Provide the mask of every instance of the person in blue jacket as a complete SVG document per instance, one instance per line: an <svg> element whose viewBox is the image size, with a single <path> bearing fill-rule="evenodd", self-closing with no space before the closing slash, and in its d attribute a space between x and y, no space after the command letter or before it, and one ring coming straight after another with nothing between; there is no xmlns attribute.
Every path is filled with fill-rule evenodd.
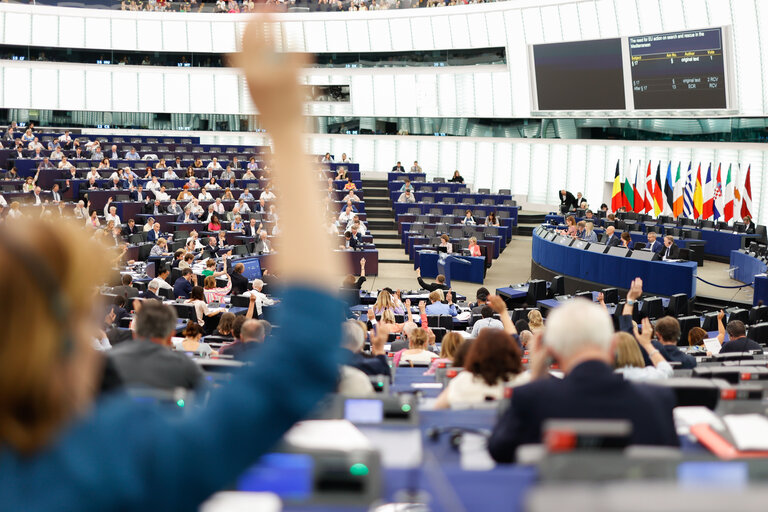
<svg viewBox="0 0 768 512"><path fill-rule="evenodd" d="M102 373L102 359L91 347L95 323L93 289L108 278L105 253L82 227L40 219L2 224L0 228L0 264L15 271L0 273L0 289L12 291L14 298L0 308L0 324L4 326L0 357L0 510L27 511L191 511L213 493L226 487L279 441L290 426L307 415L337 384L343 307L331 293L337 281L335 256L321 221L324 211L307 158L302 153L302 91L298 78L301 58L275 54L265 41L263 20L254 19L245 31L242 53L233 58L242 67L263 125L274 138L273 182L283 192L277 201L281 211L282 251L271 264L284 282L278 333L228 385L213 391L207 406L180 418L170 418L159 408L115 394L94 403L94 392Z"/></svg>

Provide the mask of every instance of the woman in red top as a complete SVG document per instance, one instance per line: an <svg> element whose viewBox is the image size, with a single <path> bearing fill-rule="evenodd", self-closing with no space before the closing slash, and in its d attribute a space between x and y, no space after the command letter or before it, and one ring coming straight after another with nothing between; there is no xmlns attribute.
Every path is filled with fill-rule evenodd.
<svg viewBox="0 0 768 512"><path fill-rule="evenodd" d="M470 254L471 256L480 257L481 255L481 250L478 244L477 245L477 240L474 236L469 239L469 248Z"/></svg>
<svg viewBox="0 0 768 512"><path fill-rule="evenodd" d="M217 215L213 214L215 215L212 215L211 220L208 225L208 231L220 231L221 229L221 225Z"/></svg>

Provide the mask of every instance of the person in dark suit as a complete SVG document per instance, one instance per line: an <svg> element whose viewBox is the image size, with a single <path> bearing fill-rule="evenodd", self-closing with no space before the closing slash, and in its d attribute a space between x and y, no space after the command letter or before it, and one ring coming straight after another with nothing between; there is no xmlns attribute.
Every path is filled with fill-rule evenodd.
<svg viewBox="0 0 768 512"><path fill-rule="evenodd" d="M421 289L424 289L430 292L440 289L445 291L450 290L449 286L445 284L445 276L441 274L437 275L435 283L426 283L421 277L420 272L420 268L416 269L418 283Z"/></svg>
<svg viewBox="0 0 768 512"><path fill-rule="evenodd" d="M680 258L680 251L678 246L674 242L674 238L670 235L664 236L664 246L660 251L659 255L662 260L676 260Z"/></svg>
<svg viewBox="0 0 768 512"><path fill-rule="evenodd" d="M251 286L249 280L243 275L244 267L243 263L238 263L231 269L230 276L232 285L231 290L231 295L240 295L250 290Z"/></svg>
<svg viewBox="0 0 768 512"><path fill-rule="evenodd" d="M194 223L198 222L197 216L192 212L190 206L185 206L183 213L178 216L177 222L184 223Z"/></svg>
<svg viewBox="0 0 768 512"><path fill-rule="evenodd" d="M352 320L348 320L343 325L343 335L342 350L344 354L343 359L347 365L351 366L360 370L368 375L391 375L384 345L388 338L388 331L384 329L379 330L371 343L371 356L367 356L361 353L365 342L366 333L356 321Z"/></svg>
<svg viewBox="0 0 768 512"><path fill-rule="evenodd" d="M743 221L745 225L745 233L748 234L755 234L756 232L756 226L749 215L743 217Z"/></svg>
<svg viewBox="0 0 768 512"><path fill-rule="evenodd" d="M533 349L531 371L533 383L514 388L509 407L496 424L488 443L488 451L495 461L507 463L515 460L517 447L542 442L542 426L548 419L600 419L629 420L632 425L631 443L637 445L678 446L678 439L672 415L676 399L671 389L634 384L615 373L612 365L614 358L612 340L614 332L611 319L604 309L591 302L575 300L554 309L547 319L546 338ZM547 370L549 357L553 357L566 374L560 379L550 377Z"/></svg>
<svg viewBox="0 0 768 512"><path fill-rule="evenodd" d="M406 172L405 168L402 165L400 161L398 161L396 165L392 167L392 172Z"/></svg>
<svg viewBox="0 0 768 512"><path fill-rule="evenodd" d="M132 276L129 274L123 274L121 278L121 285L117 286L112 289L112 293L116 295L122 296L128 299L134 298L138 296L140 292L136 288L132 286Z"/></svg>
<svg viewBox="0 0 768 512"><path fill-rule="evenodd" d="M607 246L612 247L616 247L622 244L621 243L620 237L616 235L614 226L607 226L604 237L604 242Z"/></svg>
<svg viewBox="0 0 768 512"><path fill-rule="evenodd" d="M141 233L144 231L135 224L135 220L131 218L127 220L127 223L123 226L122 231L122 236L127 238L132 235Z"/></svg>
<svg viewBox="0 0 768 512"><path fill-rule="evenodd" d="M717 337L722 346L720 353L734 353L745 352L754 350L758 350L762 351L762 346L758 343L746 337L746 328L743 322L739 320L733 320L728 322L727 326L722 325L725 314L721 309L718 314L718 329L719 333ZM724 341L726 331L729 337L729 341Z"/></svg>
<svg viewBox="0 0 768 512"><path fill-rule="evenodd" d="M579 207L576 197L570 192L564 189L559 191L560 207L560 212L564 213L572 209L575 209Z"/></svg>
<svg viewBox="0 0 768 512"><path fill-rule="evenodd" d="M196 277L190 267L182 270L182 275L174 281L173 292L175 298L189 298L193 287L193 282L196 282Z"/></svg>
<svg viewBox="0 0 768 512"><path fill-rule="evenodd" d="M248 225L244 226L244 236L255 238L259 237L259 233L262 225L257 225L257 221L255 218L251 218Z"/></svg>
<svg viewBox="0 0 768 512"><path fill-rule="evenodd" d="M160 301L163 299L157 294L159 286L156 282L150 282L148 286L147 290L139 294L139 298L146 299L154 299Z"/></svg>
<svg viewBox="0 0 768 512"><path fill-rule="evenodd" d="M157 240L163 236L160 230L160 224L156 221L153 226L153 229L147 232L147 241L153 243L157 241Z"/></svg>
<svg viewBox="0 0 768 512"><path fill-rule="evenodd" d="M653 231L649 231L647 234L647 239L648 241L647 245L647 249L654 253L658 253L663 249L663 245L657 238L657 234Z"/></svg>

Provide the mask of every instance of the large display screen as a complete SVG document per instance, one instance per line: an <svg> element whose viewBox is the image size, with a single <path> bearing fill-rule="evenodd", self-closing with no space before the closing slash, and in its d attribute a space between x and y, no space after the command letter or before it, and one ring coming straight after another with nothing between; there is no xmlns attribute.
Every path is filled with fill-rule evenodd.
<svg viewBox="0 0 768 512"><path fill-rule="evenodd" d="M718 28L710 29L648 35L628 38L631 63L632 86L635 109L643 110L652 109L723 109L727 107L722 29Z"/></svg>
<svg viewBox="0 0 768 512"><path fill-rule="evenodd" d="M533 50L536 95L538 110L622 110L626 108L623 72L621 38L534 45Z"/></svg>

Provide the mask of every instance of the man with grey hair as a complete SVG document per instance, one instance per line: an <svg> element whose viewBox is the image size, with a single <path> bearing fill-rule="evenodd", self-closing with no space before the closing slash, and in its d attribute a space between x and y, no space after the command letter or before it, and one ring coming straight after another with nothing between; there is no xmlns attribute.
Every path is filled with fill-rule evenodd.
<svg viewBox="0 0 768 512"><path fill-rule="evenodd" d="M245 292L244 295L249 296L255 296L255 305L257 316L262 317L263 305L272 306L277 302L273 299L272 299L262 292L265 283L260 279L254 279L252 282L252 290Z"/></svg>
<svg viewBox="0 0 768 512"><path fill-rule="evenodd" d="M659 445L678 446L678 439L672 415L676 400L670 389L636 384L627 381L613 370L614 353L612 321L605 309L584 299L576 299L557 308L549 315L544 340L538 333L531 346L532 362L531 371L533 382L514 389L509 408L499 420L488 443L489 454L498 462L514 462L518 446L542 443L542 426L548 419L598 419L629 420L632 425L631 443L637 445ZM548 360L551 356L566 375L563 379L551 378L547 371Z"/></svg>
<svg viewBox="0 0 768 512"><path fill-rule="evenodd" d="M240 335L238 340L225 346L220 350L220 354L233 356L237 360L247 359L253 350L258 350L265 339L266 335L265 327L263 322L258 320L249 319L244 322L240 329Z"/></svg>
<svg viewBox="0 0 768 512"><path fill-rule="evenodd" d="M385 375L390 376L391 372L389 366L383 344L372 343L371 351L371 355L368 356L362 353L365 342L366 333L365 329L359 321L349 319L342 326L343 339L342 344L345 364L358 369L368 375Z"/></svg>
<svg viewBox="0 0 768 512"><path fill-rule="evenodd" d="M173 389L178 387L193 389L203 382L203 375L200 367L184 354L171 349L171 338L176 332L177 315L174 309L156 301L144 301L136 313L133 326L134 339L120 344L111 351L109 356L123 381L128 386L139 386L164 389Z"/></svg>
<svg viewBox="0 0 768 512"><path fill-rule="evenodd" d="M162 298L158 295L159 287L159 283L153 280L147 285L147 290L139 294L139 298L146 299L152 299L157 300L162 302Z"/></svg>

